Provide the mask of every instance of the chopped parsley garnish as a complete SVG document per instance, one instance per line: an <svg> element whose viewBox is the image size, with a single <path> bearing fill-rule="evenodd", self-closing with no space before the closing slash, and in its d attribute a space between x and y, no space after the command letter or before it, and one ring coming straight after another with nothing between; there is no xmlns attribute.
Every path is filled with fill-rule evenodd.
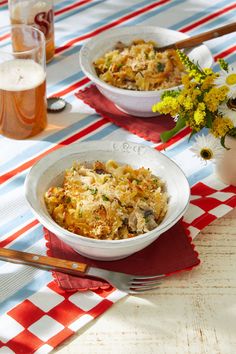
<svg viewBox="0 0 236 354"><path fill-rule="evenodd" d="M106 195L102 195L103 202L104 201L109 201L109 199Z"/></svg>
<svg viewBox="0 0 236 354"><path fill-rule="evenodd" d="M163 72L165 68L165 64L164 64L160 62L158 62L156 67L158 72Z"/></svg>
<svg viewBox="0 0 236 354"><path fill-rule="evenodd" d="M95 189L89 189L92 195L98 194L96 193L98 192L97 188L93 188Z"/></svg>
<svg viewBox="0 0 236 354"><path fill-rule="evenodd" d="M134 179L134 182L135 180L137 184L140 184L141 182L142 181L138 179Z"/></svg>
<svg viewBox="0 0 236 354"><path fill-rule="evenodd" d="M67 203L70 203L71 201L71 199L68 195L65 199L66 204Z"/></svg>

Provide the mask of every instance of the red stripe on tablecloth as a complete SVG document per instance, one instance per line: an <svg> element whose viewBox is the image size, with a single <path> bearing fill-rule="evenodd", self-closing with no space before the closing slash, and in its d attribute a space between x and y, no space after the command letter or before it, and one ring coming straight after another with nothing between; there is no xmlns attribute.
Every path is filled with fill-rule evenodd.
<svg viewBox="0 0 236 354"><path fill-rule="evenodd" d="M33 220L33 221L29 223L20 229L18 230L14 233L2 241L0 241L0 247L4 247L8 245L8 244L12 242L22 234L24 233L36 225L40 223L39 222L38 220Z"/></svg>
<svg viewBox="0 0 236 354"><path fill-rule="evenodd" d="M2 1L0 1L0 6L7 4L9 2L6 0Z"/></svg>
<svg viewBox="0 0 236 354"><path fill-rule="evenodd" d="M217 61L218 59L226 57L231 54L235 51L236 51L236 45L234 46L233 46L218 54L214 56L214 60Z"/></svg>
<svg viewBox="0 0 236 354"><path fill-rule="evenodd" d="M186 136L191 132L191 129L188 127L186 127L177 134L171 139L168 142L160 144L154 148L160 151L165 149L170 146L176 143Z"/></svg>
<svg viewBox="0 0 236 354"><path fill-rule="evenodd" d="M141 9L137 10L132 13L129 14L99 28L89 33L75 38L71 40L62 46L56 48L56 53L58 54L68 49L74 44L82 40L87 39L100 33L106 30L122 23L130 19L146 12L153 9L154 8L162 5L166 3L170 2L170 0L162 0L158 2L156 2Z"/></svg>
<svg viewBox="0 0 236 354"><path fill-rule="evenodd" d="M181 32L185 32L190 31L194 28L195 28L219 16L236 8L236 3L233 4L219 10L191 24L187 26L180 29Z"/></svg>
<svg viewBox="0 0 236 354"><path fill-rule="evenodd" d="M81 1L72 5L65 7L64 8L54 12L54 15L57 16L61 14L69 11L84 5L87 3L91 2L93 0L85 0ZM0 36L0 41L6 39L10 37L10 33ZM2 1L1 3L0 1L0 6L8 3L6 2L8 1Z"/></svg>
<svg viewBox="0 0 236 354"><path fill-rule="evenodd" d="M11 178L27 169L40 159L45 156L50 152L54 151L62 147L63 146L68 145L72 143L97 129L106 124L108 124L107 120L103 119L100 119L100 120L90 125L84 129L77 133L62 141L55 146L40 154L34 158L29 160L16 168L0 176L0 184L1 184L7 181Z"/></svg>
<svg viewBox="0 0 236 354"><path fill-rule="evenodd" d="M90 83L90 79L86 77L82 79L75 83L74 83L66 88L66 89L60 91L55 94L53 94L54 97L57 96L59 97L65 95L70 92L88 83L89 81Z"/></svg>
<svg viewBox="0 0 236 354"><path fill-rule="evenodd" d="M69 11L78 7L85 5L87 3L92 2L92 0L82 0L84 1L80 1L72 5L67 6L59 10L54 12L55 15L59 15L66 12L67 11Z"/></svg>
<svg viewBox="0 0 236 354"><path fill-rule="evenodd" d="M0 37L0 41L6 39L10 37L10 33L6 33L8 34L5 34L1 36Z"/></svg>

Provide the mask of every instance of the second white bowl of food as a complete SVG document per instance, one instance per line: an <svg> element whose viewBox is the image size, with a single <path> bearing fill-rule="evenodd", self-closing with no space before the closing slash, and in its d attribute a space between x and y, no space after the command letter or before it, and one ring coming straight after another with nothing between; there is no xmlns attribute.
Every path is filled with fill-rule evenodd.
<svg viewBox="0 0 236 354"><path fill-rule="evenodd" d="M144 49L140 48L134 51L133 60L129 53L118 57L116 53L107 55L107 53L112 52L118 44L118 53L122 45L129 46L135 40L153 41L160 47L183 39L188 37L186 34L172 30L155 26L131 26L129 27L119 27L104 32L88 41L80 50L80 64L81 68L85 74L97 87L101 93L121 109L129 114L142 117L150 117L158 114L152 112L152 106L160 100L161 95L165 90L177 88L180 84L178 76L178 66L175 61L166 58L165 54L161 54L159 60L157 56L152 59L153 53L149 48ZM189 52L189 57L202 67L210 67L212 64L212 56L209 50L204 44ZM168 82L170 75L174 70L177 74L172 81L173 87L168 88ZM153 89L152 81L156 82L154 88L160 84L163 89L148 90L150 86ZM104 73L104 65L108 67L108 71ZM175 52L169 55L177 56ZM106 60L102 59L106 53ZM99 70L103 71L99 76ZM175 79L178 84L174 85ZM148 58L143 58L144 54ZM138 60L134 59L138 56ZM111 71L111 64L113 66ZM127 86L125 81L127 79ZM113 86L117 85L121 87Z"/></svg>
<svg viewBox="0 0 236 354"><path fill-rule="evenodd" d="M170 228L182 217L188 206L190 194L189 184L182 170L170 159L160 152L145 146L128 142L95 141L93 142L76 143L49 154L34 165L27 176L25 184L26 198L38 220L48 229L79 253L90 258L102 260L114 260L126 257L144 248L153 242L163 233ZM74 163L89 164L97 161L105 163L105 167L100 168L98 163L95 170L88 168L72 167ZM62 190L63 180L65 181L65 172L68 168L66 183L67 187ZM106 239L106 232L110 235L115 239ZM159 209L164 211L162 216L155 208ZM67 224L72 232L63 227ZM156 217L156 212L161 217L159 221ZM83 235L78 234L80 229L84 231ZM123 167L117 169L116 162ZM165 185L158 184L161 179ZM144 231L140 235L140 229Z"/></svg>

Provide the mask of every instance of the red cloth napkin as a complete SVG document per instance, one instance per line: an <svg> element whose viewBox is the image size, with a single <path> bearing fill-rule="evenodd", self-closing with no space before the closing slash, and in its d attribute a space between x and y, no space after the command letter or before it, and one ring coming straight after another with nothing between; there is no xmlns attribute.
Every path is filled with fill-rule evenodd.
<svg viewBox="0 0 236 354"><path fill-rule="evenodd" d="M187 236L181 222L179 222L163 234L155 241L150 245L144 249L124 259L115 261L101 261L93 260L83 257L59 239L52 233L45 229L45 237L47 241L48 255L54 257L83 262L95 267L107 269L114 271L139 275L161 275L166 276L182 270L189 270L198 265L200 261L189 236ZM111 286L107 282L80 277L76 277L58 272L54 272L55 278L59 286L65 290L94 290L100 288L107 288Z"/></svg>
<svg viewBox="0 0 236 354"><path fill-rule="evenodd" d="M169 115L160 115L156 117L146 118L142 118L126 114L118 109L112 102L102 95L95 85L91 85L75 94L77 98L82 100L96 111L100 115L104 118L117 125L145 139L156 143L160 142L160 135L161 133L174 127L175 124L173 118Z"/></svg>

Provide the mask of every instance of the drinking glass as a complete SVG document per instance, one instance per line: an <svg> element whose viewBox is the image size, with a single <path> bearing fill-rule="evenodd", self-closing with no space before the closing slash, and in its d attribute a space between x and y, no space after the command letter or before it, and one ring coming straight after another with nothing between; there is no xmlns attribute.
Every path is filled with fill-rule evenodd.
<svg viewBox="0 0 236 354"><path fill-rule="evenodd" d="M46 84L45 57L45 38L43 33L34 27L26 25L12 25L0 29L1 36L0 37L0 133L7 137L17 139L23 139L34 136L43 130L47 124Z"/></svg>
<svg viewBox="0 0 236 354"><path fill-rule="evenodd" d="M43 32L45 36L46 40L46 61L48 62L52 60L54 55L55 50L54 35L54 21L53 0L8 0L11 24L24 24L31 25L37 28Z"/></svg>

